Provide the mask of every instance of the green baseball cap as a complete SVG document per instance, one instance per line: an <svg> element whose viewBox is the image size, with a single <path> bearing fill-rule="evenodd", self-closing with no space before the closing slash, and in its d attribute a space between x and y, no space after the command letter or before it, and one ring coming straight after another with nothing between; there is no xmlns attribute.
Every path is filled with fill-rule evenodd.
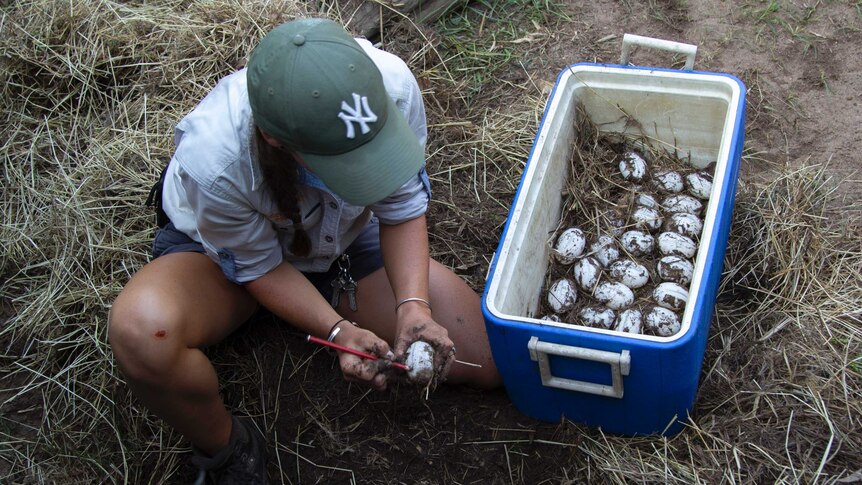
<svg viewBox="0 0 862 485"><path fill-rule="evenodd" d="M255 123L265 132L281 141L285 148L295 151L314 173L334 192L351 204L365 206L381 200L394 192L412 176L416 176L424 163L424 153L417 137L386 91L380 71L358 43L337 23L326 19L308 18L294 20L280 25L265 36L253 51L247 69L248 94Z"/></svg>

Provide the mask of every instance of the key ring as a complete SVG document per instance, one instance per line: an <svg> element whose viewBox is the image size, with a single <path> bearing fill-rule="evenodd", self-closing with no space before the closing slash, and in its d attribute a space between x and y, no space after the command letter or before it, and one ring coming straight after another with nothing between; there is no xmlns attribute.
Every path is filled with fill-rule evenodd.
<svg viewBox="0 0 862 485"><path fill-rule="evenodd" d="M344 252L338 260L338 264L340 272L345 273L349 271L351 265L349 255Z"/></svg>

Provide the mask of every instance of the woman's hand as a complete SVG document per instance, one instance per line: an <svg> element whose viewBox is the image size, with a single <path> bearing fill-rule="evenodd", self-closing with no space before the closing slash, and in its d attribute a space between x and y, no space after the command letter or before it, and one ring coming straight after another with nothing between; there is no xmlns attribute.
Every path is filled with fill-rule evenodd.
<svg viewBox="0 0 862 485"><path fill-rule="evenodd" d="M387 342L379 338L373 332L345 323L334 340L334 342L344 346L378 356L380 360L371 360L338 350L339 362L345 380L366 384L379 391L385 390L387 386L387 374L383 372L391 367L390 363L394 357Z"/></svg>
<svg viewBox="0 0 862 485"><path fill-rule="evenodd" d="M426 342L434 348L434 379L435 383L444 381L455 358L455 349L454 344L448 335L448 330L439 324L433 319L429 308L421 302L410 302L398 308L398 320L395 341L395 359L401 359L411 344L416 341L421 340Z"/></svg>

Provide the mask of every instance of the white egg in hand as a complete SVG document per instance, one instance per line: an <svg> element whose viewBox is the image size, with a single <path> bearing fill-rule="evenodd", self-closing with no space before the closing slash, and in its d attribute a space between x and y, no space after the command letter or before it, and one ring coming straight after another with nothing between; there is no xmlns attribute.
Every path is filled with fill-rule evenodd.
<svg viewBox="0 0 862 485"><path fill-rule="evenodd" d="M412 382L422 384L426 384L432 381L434 370L434 350L432 346L426 342L420 340L412 343L407 350L405 363L408 368L408 379Z"/></svg>

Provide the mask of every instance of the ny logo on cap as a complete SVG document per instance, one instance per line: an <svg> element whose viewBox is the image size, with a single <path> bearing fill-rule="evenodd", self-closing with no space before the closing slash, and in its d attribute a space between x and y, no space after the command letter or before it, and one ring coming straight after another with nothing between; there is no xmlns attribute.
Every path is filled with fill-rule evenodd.
<svg viewBox="0 0 862 485"><path fill-rule="evenodd" d="M346 101L342 101L341 108L342 111L337 116L344 121L347 129L346 137L352 140L355 136L355 130L352 122L358 123L362 134L367 134L370 130L367 123L377 121L377 115L370 110L367 97L352 93L354 104L352 108Z"/></svg>

